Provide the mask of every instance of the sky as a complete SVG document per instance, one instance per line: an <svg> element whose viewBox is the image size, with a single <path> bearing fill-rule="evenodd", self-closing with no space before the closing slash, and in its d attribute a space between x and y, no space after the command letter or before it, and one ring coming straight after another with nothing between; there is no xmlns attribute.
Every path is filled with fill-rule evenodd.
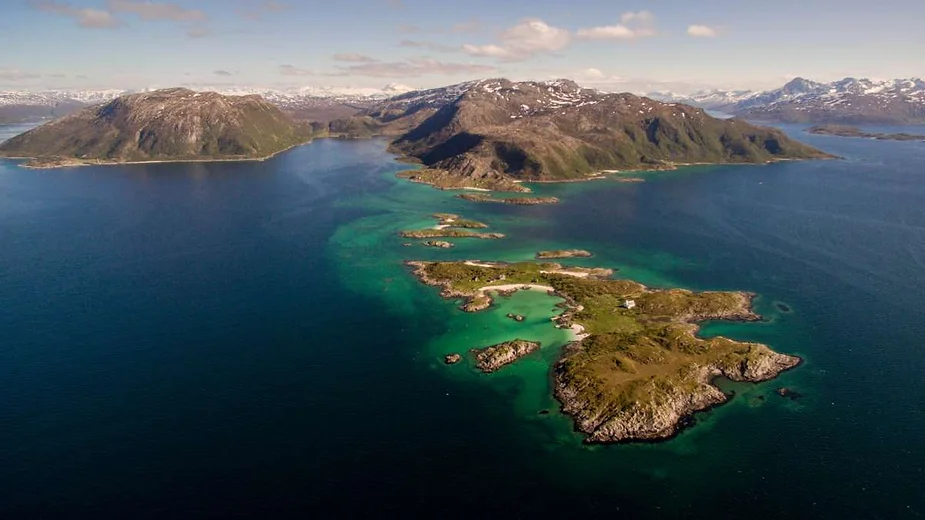
<svg viewBox="0 0 925 520"><path fill-rule="evenodd" d="M454 1L415 0L0 0L0 90L18 90L116 88L134 89L176 86L233 86L285 89L311 85L377 87L395 83L418 88L435 87L484 77L506 77L514 80L571 78L588 87L639 92L666 90L684 93L706 88L764 89L777 87L796 76L827 82L845 77L894 78L925 77L925 0L882 0L878 2L850 0L568 0L476 0Z"/></svg>

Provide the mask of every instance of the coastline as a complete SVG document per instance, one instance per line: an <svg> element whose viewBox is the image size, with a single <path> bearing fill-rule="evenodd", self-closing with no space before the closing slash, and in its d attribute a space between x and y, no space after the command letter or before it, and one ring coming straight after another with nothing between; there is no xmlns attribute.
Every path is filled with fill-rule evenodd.
<svg viewBox="0 0 925 520"><path fill-rule="evenodd" d="M131 165L186 163L246 162L260 162L268 160L293 149L313 143L316 139L312 139L303 143L295 144L266 156L256 157L197 158L148 160L140 161L114 161L67 159L74 162L68 162L45 164L33 164L28 163L17 164L22 168L36 170L43 170L63 168L74 168L90 166L108 166ZM17 161L25 160L34 161L37 157L21 156L8 156L0 154L0 160L7 159Z"/></svg>
<svg viewBox="0 0 925 520"><path fill-rule="evenodd" d="M569 268L508 272L506 277L534 281L473 286L482 277L493 280L497 278L484 272L454 270L453 264L486 269L513 268L516 264L469 261L462 262L432 262L406 261L416 278L424 284L441 288L441 296L448 299L464 299L460 309L466 312L478 312L491 307L495 294L509 294L518 290L542 290L563 300L564 312L551 318L557 328L570 330L573 340L564 346L553 366L553 393L564 413L572 418L576 430L586 435L584 443L662 442L693 424L695 414L726 402L729 398L714 383L722 376L734 381L757 383L772 379L804 362L801 357L774 351L764 344L738 341L722 336L703 338L698 335L703 322L716 320L753 322L762 319L753 309L754 293L739 291L708 291L696 293L685 289L652 289L636 282L613 279L600 273L581 277L582 282L567 282ZM614 329L598 317L612 304L585 309L583 303L593 302L594 289L588 292L588 283L602 283L601 292L616 291L617 298L634 298L638 304L621 313L636 324L626 329ZM665 359L655 362L632 356L644 355L659 337L675 337L663 345ZM601 349L609 352L615 340L622 345L613 361ZM594 321L595 332L591 332L585 318ZM578 290L577 300L568 293ZM583 315L579 324L574 317Z"/></svg>

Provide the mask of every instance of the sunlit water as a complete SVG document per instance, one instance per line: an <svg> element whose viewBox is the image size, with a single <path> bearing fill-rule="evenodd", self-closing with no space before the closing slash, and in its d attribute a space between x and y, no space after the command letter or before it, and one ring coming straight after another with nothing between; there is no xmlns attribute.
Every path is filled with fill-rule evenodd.
<svg viewBox="0 0 925 520"><path fill-rule="evenodd" d="M324 512L527 516L553 513L663 516L915 517L925 514L925 458L922 373L925 368L925 144L809 136L791 126L795 135L846 159L761 166L703 167L646 175L646 183L596 182L535 186L537 193L562 198L560 205L523 207L466 203L449 193L395 179L400 167L378 142L319 141L262 163L171 164L34 171L0 162L0 475L0 507L19 517L309 516ZM540 249L586 248L596 256L569 263L616 268L618 274L655 286L755 291L764 323L707 325L702 332L756 341L805 357L806 364L767 384L724 384L735 396L730 403L698 417L696 425L668 443L586 447L551 395L549 371L570 334L552 326L558 300L535 291L520 292L482 313L465 314L414 279L402 263L406 259L528 260ZM451 212L487 222L508 237L497 241L461 241L451 250L427 248L396 236L401 229L434 225L433 212ZM541 341L543 349L492 375L479 374L469 361L446 367L442 356L515 338ZM791 401L775 394L784 385L805 397ZM508 312L528 316L522 324L505 317Z"/></svg>

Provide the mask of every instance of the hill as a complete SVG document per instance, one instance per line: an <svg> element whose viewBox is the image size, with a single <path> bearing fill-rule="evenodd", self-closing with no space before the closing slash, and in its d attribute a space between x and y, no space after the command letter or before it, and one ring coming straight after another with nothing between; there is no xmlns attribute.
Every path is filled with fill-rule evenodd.
<svg viewBox="0 0 925 520"><path fill-rule="evenodd" d="M10 157L31 157L35 166L50 166L64 164L137 162L150 161L260 159L312 139L309 127L297 124L275 106L256 96L228 96L207 92L201 93L179 88L124 95L106 103L89 107L36 128L0 144L0 155Z"/></svg>
<svg viewBox="0 0 925 520"><path fill-rule="evenodd" d="M607 170L669 169L685 163L761 163L783 159L822 158L828 155L793 140L778 130L755 126L740 120L719 120L708 115L701 109L675 103L664 103L630 94L609 94L582 88L570 80L543 82L513 82L503 79L494 79L406 94L383 102L358 117L332 124L332 129L357 137L375 134L397 136L390 149L423 164L426 168L409 173L411 179L444 187L463 187L523 191L517 182L580 180Z"/></svg>

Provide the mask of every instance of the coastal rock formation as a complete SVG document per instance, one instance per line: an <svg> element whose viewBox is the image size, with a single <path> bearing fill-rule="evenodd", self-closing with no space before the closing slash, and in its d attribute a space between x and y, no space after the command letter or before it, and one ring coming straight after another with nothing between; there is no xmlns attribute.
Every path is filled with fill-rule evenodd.
<svg viewBox="0 0 925 520"><path fill-rule="evenodd" d="M595 377L588 377L569 365L574 356L581 356L582 345L574 345L568 356L557 365L555 393L565 412L574 418L578 429L588 435L587 442L620 442L634 440L654 440L670 438L691 421L693 413L724 403L728 398L711 382L720 375L735 381L758 382L774 378L781 372L800 364L800 358L776 353L761 344L741 344L745 349L742 356L721 357L716 363L701 365L694 363L684 367L676 374L657 376L646 379L636 377L629 387L630 395L619 394L609 389L598 390L603 381Z"/></svg>
<svg viewBox="0 0 925 520"><path fill-rule="evenodd" d="M399 232L399 236L406 238L416 238L420 239L427 238L438 238L442 237L455 238L501 239L505 236L500 233L482 233L448 228L440 229L432 229L410 230L406 230Z"/></svg>
<svg viewBox="0 0 925 520"><path fill-rule="evenodd" d="M428 247L443 248L445 249L455 247L451 242L434 240L430 240L423 243Z"/></svg>
<svg viewBox="0 0 925 520"><path fill-rule="evenodd" d="M586 258L594 256L591 252L585 250L575 249L571 249L569 250L561 250L541 251L537 253L536 258L539 259L550 259L573 258Z"/></svg>
<svg viewBox="0 0 925 520"><path fill-rule="evenodd" d="M397 136L390 149L425 165L423 169L406 172L407 178L445 188L467 187L511 191L528 191L517 181L558 181L586 179L605 170L639 170L672 168L681 163L762 163L779 159L820 158L827 155L791 139L779 130L760 127L738 120L722 120L711 117L701 109L674 103L664 103L630 94L612 94L582 88L570 80L539 82L512 82L505 79L490 79L408 94L367 110L358 120L368 127L378 125L378 133Z"/></svg>
<svg viewBox="0 0 925 520"><path fill-rule="evenodd" d="M178 88L121 96L107 103L89 107L31 130L0 144L0 156L33 158L32 166L43 166L189 160L232 160L265 158L291 147L311 140L311 128L295 123L278 109L258 96L227 96Z"/></svg>
<svg viewBox="0 0 925 520"><path fill-rule="evenodd" d="M502 343L488 347L479 349L472 349L477 361L476 367L486 373L490 373L516 361L526 355L539 349L541 345L537 342L532 342L518 339L511 341Z"/></svg>
<svg viewBox="0 0 925 520"><path fill-rule="evenodd" d="M866 132L856 127L840 125L817 125L808 129L807 132L819 135L827 135L843 137L853 137L880 140L913 141L925 141L925 135L904 133L898 133Z"/></svg>
<svg viewBox="0 0 925 520"><path fill-rule="evenodd" d="M496 198L489 194L481 193L468 193L457 195L458 198L472 202L487 203L498 203L514 205L530 205L557 204L560 200L555 197L520 197Z"/></svg>
<svg viewBox="0 0 925 520"><path fill-rule="evenodd" d="M450 365L455 364L461 361L462 357L460 354L456 353L453 353L446 355L444 359L445 363L445 364Z"/></svg>
<svg viewBox="0 0 925 520"><path fill-rule="evenodd" d="M735 341L724 337L701 338L696 335L698 322L717 319L755 321L761 318L751 310L752 294L743 292L695 292L679 289L655 290L628 280L612 280L602 272L563 267L558 264L525 262L513 264L468 261L464 262L408 262L416 276L424 283L442 288L442 297L465 299L462 309L473 313L491 305L490 292L515 288L542 288L564 299L565 312L553 320L559 328L573 328L578 339L567 347L555 367L555 394L580 431L587 434L587 442L615 442L668 439L688 423L694 413L725 402L727 398L712 382L720 375L736 381L757 382L770 379L800 363L799 357L777 353L762 344ZM504 359L511 358L506 349Z"/></svg>
<svg viewBox="0 0 925 520"><path fill-rule="evenodd" d="M513 320L517 322L522 322L526 320L525 316L511 313L507 313L506 317Z"/></svg>

